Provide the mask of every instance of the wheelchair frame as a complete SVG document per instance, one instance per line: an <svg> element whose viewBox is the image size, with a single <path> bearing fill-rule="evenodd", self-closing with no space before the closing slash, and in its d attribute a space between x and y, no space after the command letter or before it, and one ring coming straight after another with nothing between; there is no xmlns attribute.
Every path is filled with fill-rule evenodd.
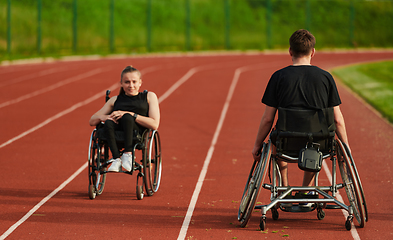
<svg viewBox="0 0 393 240"><path fill-rule="evenodd" d="M140 138L136 140L134 135L134 143L132 151L132 168L130 172L120 170L119 172L132 175L134 171L138 171L137 178L136 191L137 199L139 200L143 199L145 193L149 196L151 196L158 191L161 181L162 161L160 136L157 130L146 129ZM105 125L101 122L92 132L90 139L88 156L89 198L94 199L103 192L106 179L106 174L109 173L106 168L112 163L109 159L109 148L105 140L99 139L96 132ZM140 160L141 164L136 161L135 150L142 150L142 159ZM110 90L107 90L106 95L106 102L109 98ZM143 189L144 186L145 192Z"/></svg>
<svg viewBox="0 0 393 240"><path fill-rule="evenodd" d="M364 227L368 219L367 207L364 193L354 161L347 145L339 140L334 140L334 133L333 131L332 141L333 145L332 150L329 154L323 156L324 161L330 157L332 164L332 182L330 186L318 186L318 172L315 176L315 186L310 187L296 186L283 187L281 183L281 178L278 165L277 160L283 160L288 162L297 163L298 159L278 152L272 156L272 144L270 138L267 143L263 143L263 147L260 160L253 163L246 184L240 204L238 214L238 219L242 227L246 226L254 209L261 209L260 227L262 231L266 229L266 212L271 209L273 220L278 220L279 216L278 209L289 212L308 212L317 210L317 219L322 220L325 216L324 209L343 209L347 211L348 215L344 225L347 230L351 229L353 218L356 219L360 227ZM316 191L318 198L283 199L294 191ZM266 205L261 205L255 206L261 187L271 191L271 202ZM337 190L344 188L347 196L349 205L336 199ZM289 209L282 207L280 203L313 203L312 208L302 208L298 205L293 205ZM271 184L263 183L270 166L272 169L272 179ZM336 172L337 164L341 174L342 183L337 183L336 178ZM294 133L299 137L309 137L309 134L301 133Z"/></svg>

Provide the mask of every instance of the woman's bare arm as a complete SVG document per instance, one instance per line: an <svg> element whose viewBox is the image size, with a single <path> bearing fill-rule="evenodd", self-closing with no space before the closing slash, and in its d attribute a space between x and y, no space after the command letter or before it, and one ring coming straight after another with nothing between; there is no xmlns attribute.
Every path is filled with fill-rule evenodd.
<svg viewBox="0 0 393 240"><path fill-rule="evenodd" d="M104 122L109 118L111 118L109 114L112 112L114 104L117 98L117 96L113 96L115 97L110 98L101 109L94 114L92 116L89 121L89 123L91 126L95 126L99 124L100 122Z"/></svg>
<svg viewBox="0 0 393 240"><path fill-rule="evenodd" d="M158 100L157 95L153 92L148 92L147 99L148 97L149 109L149 117L140 116L139 114L135 121L142 126L150 129L157 130L159 126L160 120L160 113Z"/></svg>

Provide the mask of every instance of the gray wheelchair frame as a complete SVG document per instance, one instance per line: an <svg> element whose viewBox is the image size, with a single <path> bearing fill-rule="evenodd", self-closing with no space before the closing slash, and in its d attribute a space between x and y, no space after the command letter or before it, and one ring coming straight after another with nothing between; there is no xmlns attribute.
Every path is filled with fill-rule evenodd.
<svg viewBox="0 0 393 240"><path fill-rule="evenodd" d="M137 178L136 191L137 199L142 200L145 193L149 196L151 196L158 191L161 181L162 161L160 137L157 130L146 129L141 136L138 132L135 132L133 137L132 162L132 168L130 172L122 170L118 172L131 175L136 171L138 171ZM112 163L109 159L109 148L105 138L102 133L104 124L100 122L92 132L90 139L88 156L89 198L94 199L103 192L108 171L107 172L107 167ZM116 139L119 146L121 149L124 138L119 130L116 135ZM134 157L137 150L142 150L142 158L139 164ZM110 90L107 90L106 95L106 102L109 98Z"/></svg>
<svg viewBox="0 0 393 240"><path fill-rule="evenodd" d="M266 226L266 213L271 210L273 220L278 220L279 216L278 209L288 212L308 212L317 210L317 217L320 221L325 217L325 213L324 209L343 209L349 213L344 225L347 230L351 229L353 218L357 220L359 227L364 227L368 219L367 207L363 190L358 172L354 161L347 145L339 140L335 140L335 131L329 131L327 135L321 132L317 133L284 131L280 131L277 135L276 142L277 150L275 154L272 154L272 142L271 137L268 142L263 144L260 160L253 163L250 173L248 177L241 201L238 213L238 219L242 227L246 226L254 209L261 209L260 228L265 231ZM332 160L331 174L332 172L332 181L330 186L318 186L318 173L316 173L314 184L315 186L310 187L302 186L294 186L284 187L281 183L281 177L277 161L280 160L290 163L298 163L298 157L291 156L283 153L281 146L281 140L286 138L303 139L307 141L317 138L330 141L330 147L323 157L324 161L328 159ZM271 202L265 205L256 205L261 187L271 191ZM316 198L307 197L287 199L285 197L297 191L313 191L317 193ZM338 191L344 187L347 197L348 206L344 201L340 201L336 199ZM304 208L294 204L312 203L312 208ZM342 181L338 184L336 170L338 165ZM271 183L265 183L265 178L268 172L271 174ZM286 208L282 207L280 203L292 203L292 207Z"/></svg>

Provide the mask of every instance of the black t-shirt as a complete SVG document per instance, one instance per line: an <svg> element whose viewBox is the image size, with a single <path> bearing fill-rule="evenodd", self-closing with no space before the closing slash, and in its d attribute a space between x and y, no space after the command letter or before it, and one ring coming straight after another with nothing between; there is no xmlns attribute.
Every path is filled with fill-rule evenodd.
<svg viewBox="0 0 393 240"><path fill-rule="evenodd" d="M262 103L275 108L281 107L295 109L312 109L317 108L321 109L336 106L342 104L333 78L330 73L315 66L305 65L301 66L289 66L275 72L270 79L262 99Z"/></svg>
<svg viewBox="0 0 393 240"><path fill-rule="evenodd" d="M148 116L149 107L147 99L147 91L144 91L135 96L128 96L125 94L120 94L117 96L117 100L115 101L113 111L117 111L117 110L133 112L138 114L139 115L144 116Z"/></svg>

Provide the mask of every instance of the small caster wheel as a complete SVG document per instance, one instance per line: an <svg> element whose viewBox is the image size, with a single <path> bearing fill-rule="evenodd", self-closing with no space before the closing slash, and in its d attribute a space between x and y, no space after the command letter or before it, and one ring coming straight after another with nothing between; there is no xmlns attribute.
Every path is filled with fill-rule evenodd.
<svg viewBox="0 0 393 240"><path fill-rule="evenodd" d="M94 185L89 185L89 198L91 199L95 199L96 195L96 191Z"/></svg>
<svg viewBox="0 0 393 240"><path fill-rule="evenodd" d="M348 217L345 223L345 226L346 230L350 231L352 226L351 227L352 223L352 222L350 218Z"/></svg>
<svg viewBox="0 0 393 240"><path fill-rule="evenodd" d="M136 192L137 198L138 200L142 200L144 196L143 190L143 186L137 186L136 188Z"/></svg>
<svg viewBox="0 0 393 240"><path fill-rule="evenodd" d="M143 176L140 172L137 177L136 192L137 198L138 200L142 200L144 196L143 187Z"/></svg>
<svg viewBox="0 0 393 240"><path fill-rule="evenodd" d="M318 220L323 220L325 217L325 212L321 209L322 210L318 210L317 215Z"/></svg>
<svg viewBox="0 0 393 240"><path fill-rule="evenodd" d="M260 227L261 231L264 231L266 227L266 217L261 217L260 222Z"/></svg>
<svg viewBox="0 0 393 240"><path fill-rule="evenodd" d="M272 215L273 220L278 220L279 216L278 210L275 208L273 208L271 209Z"/></svg>

